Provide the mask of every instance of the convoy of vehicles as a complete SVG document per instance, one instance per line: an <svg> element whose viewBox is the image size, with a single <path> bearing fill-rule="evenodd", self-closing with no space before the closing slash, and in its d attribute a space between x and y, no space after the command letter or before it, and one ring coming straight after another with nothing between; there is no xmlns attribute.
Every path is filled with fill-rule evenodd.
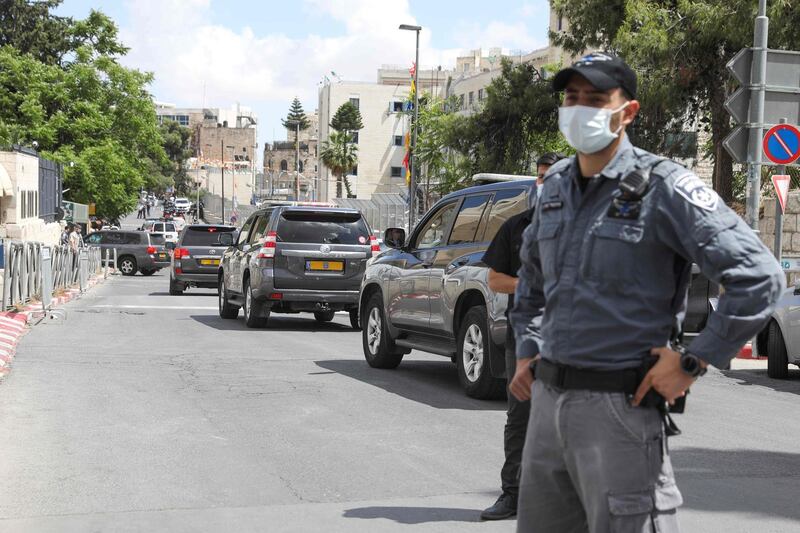
<svg viewBox="0 0 800 533"><path fill-rule="evenodd" d="M187 226L181 233L180 239L175 243L168 243L167 247L172 250L169 287L169 295L181 295L188 287L211 288L218 288L218 271L221 258L228 246L220 239L224 235L235 236L236 230L235 226L198 224Z"/></svg>

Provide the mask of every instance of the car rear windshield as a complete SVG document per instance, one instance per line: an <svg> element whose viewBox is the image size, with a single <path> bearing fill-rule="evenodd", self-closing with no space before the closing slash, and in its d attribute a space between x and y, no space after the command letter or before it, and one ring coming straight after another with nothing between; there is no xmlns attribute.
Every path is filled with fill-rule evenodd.
<svg viewBox="0 0 800 533"><path fill-rule="evenodd" d="M360 213L303 212L299 211L288 211L281 214L277 230L277 239L282 242L305 243L326 243L330 244L363 245L369 243L369 233L368 228Z"/></svg>
<svg viewBox="0 0 800 533"><path fill-rule="evenodd" d="M150 236L150 241L152 245L164 245L165 243L165 237L163 234L151 233Z"/></svg>
<svg viewBox="0 0 800 533"><path fill-rule="evenodd" d="M219 235L222 233L230 233L236 230L232 227L226 227L212 226L210 227L189 227L185 229L182 241L182 246L210 246L219 245Z"/></svg>

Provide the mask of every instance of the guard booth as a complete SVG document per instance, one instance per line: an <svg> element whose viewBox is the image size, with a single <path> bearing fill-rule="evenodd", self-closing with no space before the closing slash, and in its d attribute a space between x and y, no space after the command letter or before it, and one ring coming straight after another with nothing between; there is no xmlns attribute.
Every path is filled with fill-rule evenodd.
<svg viewBox="0 0 800 533"><path fill-rule="evenodd" d="M81 225L83 231L83 235L87 235L87 228L89 221L89 205L75 202L66 201L62 201L62 208L64 212L64 221L68 223L76 223Z"/></svg>

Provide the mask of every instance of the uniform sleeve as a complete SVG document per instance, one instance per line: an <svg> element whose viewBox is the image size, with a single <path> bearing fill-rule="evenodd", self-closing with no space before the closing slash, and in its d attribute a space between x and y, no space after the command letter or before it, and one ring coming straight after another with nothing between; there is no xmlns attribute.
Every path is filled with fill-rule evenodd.
<svg viewBox="0 0 800 533"><path fill-rule="evenodd" d="M511 268L510 252L511 248L510 235L510 219L503 223L484 254L483 258L483 262L497 272L513 276L516 276L516 272L511 272Z"/></svg>
<svg viewBox="0 0 800 533"><path fill-rule="evenodd" d="M543 280L537 240L536 237L539 225L538 208L531 223L523 233L523 243L520 256L521 266L518 275L518 282L514 297L515 304L509 315L516 341L516 355L517 359L533 357L540 353L541 337L541 326L544 303Z"/></svg>
<svg viewBox="0 0 800 533"><path fill-rule="evenodd" d="M763 327L771 315L785 287L785 277L778 263L760 239L739 216L723 203L721 199L695 175L680 167L659 183L660 198L655 199L658 210L657 230L661 240L682 256L696 263L704 275L724 288L717 310L710 314L706 326L689 347L690 352L719 368L724 368L748 340L753 338Z"/></svg>

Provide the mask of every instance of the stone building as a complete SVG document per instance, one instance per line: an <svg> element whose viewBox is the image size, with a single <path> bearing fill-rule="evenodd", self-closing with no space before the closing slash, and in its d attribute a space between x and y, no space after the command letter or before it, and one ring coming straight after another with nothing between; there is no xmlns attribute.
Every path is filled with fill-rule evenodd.
<svg viewBox="0 0 800 533"><path fill-rule="evenodd" d="M296 132L294 128L286 128L286 140L265 144L263 155L263 184L261 188L264 196L289 199L297 199L305 201L319 200L318 188L319 174L318 149L319 127L319 115L316 111L306 115L309 122L309 128L300 131L299 140L299 160L295 142ZM299 198L296 190L299 184ZM299 169L299 177L295 173Z"/></svg>

